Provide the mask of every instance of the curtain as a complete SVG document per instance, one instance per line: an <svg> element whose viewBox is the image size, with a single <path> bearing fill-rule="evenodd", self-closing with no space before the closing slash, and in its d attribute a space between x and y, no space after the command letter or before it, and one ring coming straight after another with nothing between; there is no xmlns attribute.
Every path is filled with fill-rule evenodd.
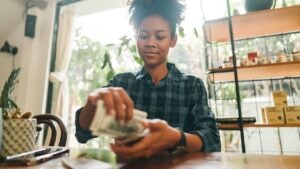
<svg viewBox="0 0 300 169"><path fill-rule="evenodd" d="M59 116L64 120L65 124L68 124L67 119L68 119L69 105L69 97L68 80L66 74L70 60L71 56L71 46L73 31L75 13L71 8L67 8L62 11L59 20L59 24L57 42L56 58L55 67L55 71L50 73L50 81L53 82L57 89L57 96L54 104L53 108L53 113Z"/></svg>

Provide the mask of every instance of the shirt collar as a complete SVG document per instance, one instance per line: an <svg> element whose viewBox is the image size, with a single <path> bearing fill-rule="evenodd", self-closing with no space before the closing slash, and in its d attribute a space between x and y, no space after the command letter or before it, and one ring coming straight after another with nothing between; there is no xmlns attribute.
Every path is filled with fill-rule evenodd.
<svg viewBox="0 0 300 169"><path fill-rule="evenodd" d="M173 63L167 63L167 67L169 72L168 73L167 77L165 79L169 80L173 80L177 81L182 79L183 77L183 75ZM145 66L143 66L140 71L139 70L136 74L136 79L151 79L151 76L150 75L144 67Z"/></svg>

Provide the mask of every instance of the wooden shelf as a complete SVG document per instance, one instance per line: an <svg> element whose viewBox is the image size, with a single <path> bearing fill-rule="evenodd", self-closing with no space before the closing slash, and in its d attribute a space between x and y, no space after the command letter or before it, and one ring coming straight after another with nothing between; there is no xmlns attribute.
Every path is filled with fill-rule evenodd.
<svg viewBox="0 0 300 169"><path fill-rule="evenodd" d="M278 63L263 65L247 66L243 67L239 67L237 68L238 74L238 79L239 81L252 80L256 80L273 78L292 77L300 77L300 61L296 61L298 62L288 62ZM233 68L223 68L221 69L210 69L208 73L208 77L211 82L219 82L234 81L234 75Z"/></svg>
<svg viewBox="0 0 300 169"><path fill-rule="evenodd" d="M264 10L256 12L251 12L244 15L232 16L232 20L233 32L234 40L244 39L246 38L257 37L273 35L300 31L300 6L293 6L291 7L282 8L271 10ZM217 20L209 21L204 24L203 27L204 34L208 42L228 42L230 38L229 34L228 23L228 18L223 18Z"/></svg>
<svg viewBox="0 0 300 169"><path fill-rule="evenodd" d="M277 127L275 128L280 127L300 127L300 123L298 124L256 124L258 123L254 124L250 123L251 124L244 124L243 127L246 128L257 127L268 128L268 127L272 128ZM239 128L238 124L219 124L218 127L221 130L238 130Z"/></svg>

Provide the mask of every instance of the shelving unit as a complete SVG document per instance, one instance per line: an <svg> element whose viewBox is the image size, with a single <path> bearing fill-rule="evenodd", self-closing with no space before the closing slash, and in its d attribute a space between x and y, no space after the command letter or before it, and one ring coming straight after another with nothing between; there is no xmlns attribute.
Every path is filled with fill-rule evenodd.
<svg viewBox="0 0 300 169"><path fill-rule="evenodd" d="M296 61L298 62L286 62L269 64L255 65L251 66L237 67L238 75L238 79L241 81L250 80L269 79L270 77L274 78L293 77L299 77L300 75L300 61ZM221 82L234 81L234 77L232 72L234 68L222 68L218 69L209 69L207 73L208 77L211 82Z"/></svg>
<svg viewBox="0 0 300 169"><path fill-rule="evenodd" d="M246 39L249 38L267 36L300 31L300 6L292 6L294 7L281 8L273 10L266 10L248 13L244 15L232 16L232 24L234 37L234 40ZM223 19L214 20L206 22L203 27L203 30L208 42L212 43L215 42L228 42L230 41L228 21L228 18L221 18Z"/></svg>
<svg viewBox="0 0 300 169"><path fill-rule="evenodd" d="M213 86L217 84L231 83L235 84L236 99L239 121L237 124L222 124L218 126L220 130L239 130L241 134L241 140L242 152L245 152L244 128L278 128L278 134L280 138L279 128L299 128L300 124L243 124L242 120L242 112L239 86L239 82L248 81L271 80L271 84L273 79L298 78L300 77L300 61L290 62L285 62L238 67L236 64L235 47L235 41L238 41L253 38L263 38L269 36L281 36L287 34L296 33L300 33L300 5L278 9L253 12L244 15L234 16L228 16L230 17L205 22L203 26L203 30L206 42L206 47L218 44L230 43L232 47L233 67L225 68L211 68L208 61L207 62L207 71L208 85ZM298 129L299 139L300 137L300 130ZM207 54L207 60L209 59L208 52ZM228 11L231 9L228 6Z"/></svg>
<svg viewBox="0 0 300 169"><path fill-rule="evenodd" d="M300 123L298 124L267 124L251 123L249 124L244 124L243 127L247 128L256 127L254 128L260 127L265 128L284 127L300 127ZM218 125L218 127L220 130L238 130L239 128L240 127L236 124L222 124Z"/></svg>
<svg viewBox="0 0 300 169"><path fill-rule="evenodd" d="M255 123L257 124L244 124L243 127L247 129L249 128L258 129L260 133L261 131L261 129L265 129L269 128L270 129L274 128L278 129L276 130L278 138L278 143L280 146L280 151L281 155L283 153L283 149L282 147L283 143L281 139L283 137L280 131L280 129L286 128L298 128L300 127L300 123L298 124L261 124ZM238 124L221 124L217 127L221 130L239 130L239 128ZM262 144L262 139L260 135L260 140L259 138L260 144ZM298 131L298 137L300 137L300 133Z"/></svg>

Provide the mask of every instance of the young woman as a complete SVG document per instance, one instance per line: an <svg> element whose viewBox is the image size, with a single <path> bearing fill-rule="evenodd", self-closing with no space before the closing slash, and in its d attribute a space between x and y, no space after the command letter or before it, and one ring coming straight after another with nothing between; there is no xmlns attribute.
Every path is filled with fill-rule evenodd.
<svg viewBox="0 0 300 169"><path fill-rule="evenodd" d="M144 62L142 69L136 73L124 73L116 75L109 83L107 87L99 89L89 95L86 105L81 109L76 112L76 136L79 142L85 142L93 137L88 129L90 124L93 119L95 112L97 100L103 100L108 113L116 116L116 119L125 123L133 117L133 108L139 109L148 113L148 119L144 123L145 128L149 128L150 133L139 141L130 146L126 145L112 144L111 147L113 151L119 155L127 158L144 157L148 157L165 150L177 150L189 152L194 151L220 151L220 140L214 116L209 107L207 101L207 94L203 83L199 78L181 73L174 64L168 63L167 60L169 49L175 46L177 41L176 30L177 25L181 22L184 5L177 0L133 0L129 9L131 16L130 20L134 27L136 32L136 41L139 54Z"/></svg>

